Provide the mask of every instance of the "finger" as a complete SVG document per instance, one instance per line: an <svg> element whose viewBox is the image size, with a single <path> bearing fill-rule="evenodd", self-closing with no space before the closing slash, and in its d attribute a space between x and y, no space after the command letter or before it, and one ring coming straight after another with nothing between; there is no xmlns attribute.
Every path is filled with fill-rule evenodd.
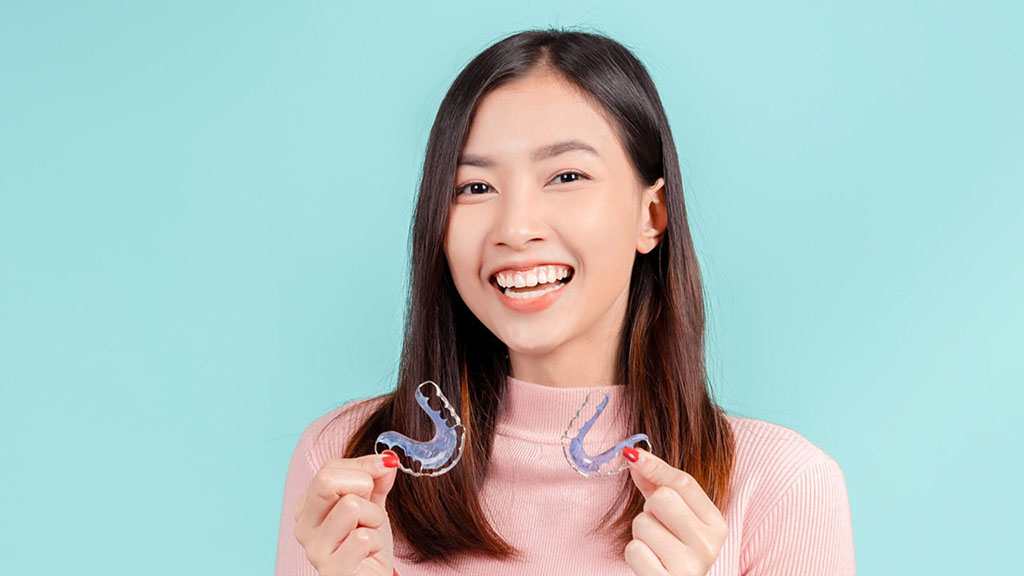
<svg viewBox="0 0 1024 576"><path fill-rule="evenodd" d="M626 562L632 570L638 576L670 576L668 571L648 545L642 541L637 539L633 539L626 545L624 554Z"/></svg>
<svg viewBox="0 0 1024 576"><path fill-rule="evenodd" d="M364 527L359 527L352 531L329 557L328 564L339 574L355 574L365 559L383 550L386 545L386 539L379 529Z"/></svg>
<svg viewBox="0 0 1024 576"><path fill-rule="evenodd" d="M696 480L689 474L670 465L662 459L643 449L635 448L638 458L637 462L629 461L630 472L634 482L646 498L650 496L658 486L667 486L679 492L686 503L701 521L710 526L719 522L721 518L721 513Z"/></svg>
<svg viewBox="0 0 1024 576"><path fill-rule="evenodd" d="M337 534L343 535L347 534L358 526L364 526L374 528L382 526L387 519L387 514L383 508L355 494L347 494L340 499L327 516L321 526Z"/></svg>
<svg viewBox="0 0 1024 576"><path fill-rule="evenodd" d="M644 476L642 472L637 467L630 463L629 470L631 479L645 498L649 497L659 486Z"/></svg>
<svg viewBox="0 0 1024 576"><path fill-rule="evenodd" d="M345 539L358 527L378 528L383 524L387 517L385 512L382 508L363 498L354 494L347 494L341 497L318 528L312 541L307 544L308 553L318 558L324 558L333 553Z"/></svg>
<svg viewBox="0 0 1024 576"><path fill-rule="evenodd" d="M658 486L671 485L679 481L684 473L653 454L640 448L632 448L637 458L635 462L627 457L631 473L636 478L643 480L643 483L637 483L646 499ZM628 447L624 449L624 454L628 454Z"/></svg>
<svg viewBox="0 0 1024 576"><path fill-rule="evenodd" d="M706 539L705 535L707 531L702 522L687 504L676 490L666 486L660 486L646 500L644 507L644 512L650 513L678 539L684 543L692 546L702 544Z"/></svg>
<svg viewBox="0 0 1024 576"><path fill-rule="evenodd" d="M398 472L398 456L393 450L385 450L381 455L385 472L378 476L374 476L374 484L369 499L372 502L383 509L385 506L386 498L393 486Z"/></svg>
<svg viewBox="0 0 1024 576"><path fill-rule="evenodd" d="M302 505L297 514L296 534L302 529L311 529L320 524L337 501L344 494L352 493L370 500L378 489L377 479L388 476L392 479L381 482L382 487L386 482L388 491L394 480L395 468L384 467L384 456L374 454L352 459L333 459L324 464L314 478L301 501Z"/></svg>
<svg viewBox="0 0 1024 576"><path fill-rule="evenodd" d="M632 534L634 539L642 541L656 556L669 573L673 574L688 573L683 570L688 564L686 560L688 556L692 556L693 552L679 539L657 518L648 512L644 512L635 517L632 524Z"/></svg>

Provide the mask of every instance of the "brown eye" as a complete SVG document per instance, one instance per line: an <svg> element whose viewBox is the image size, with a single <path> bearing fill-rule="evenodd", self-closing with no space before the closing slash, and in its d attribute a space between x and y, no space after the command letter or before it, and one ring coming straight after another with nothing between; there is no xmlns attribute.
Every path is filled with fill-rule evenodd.
<svg viewBox="0 0 1024 576"><path fill-rule="evenodd" d="M487 184L477 182L464 185L455 189L455 195L461 195L463 191L469 188L473 191L470 192L471 195L476 195L488 192L490 188Z"/></svg>
<svg viewBox="0 0 1024 576"><path fill-rule="evenodd" d="M574 182L587 177L582 174L578 172L574 171L568 171L556 175L555 179L560 179L558 183L569 183ZM565 177L571 177L567 179Z"/></svg>

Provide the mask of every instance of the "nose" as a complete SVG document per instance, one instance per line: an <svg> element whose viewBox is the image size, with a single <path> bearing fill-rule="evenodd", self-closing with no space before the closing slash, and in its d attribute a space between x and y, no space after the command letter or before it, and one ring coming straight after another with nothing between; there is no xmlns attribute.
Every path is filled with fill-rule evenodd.
<svg viewBox="0 0 1024 576"><path fill-rule="evenodd" d="M547 236L548 230L541 191L528 182L521 182L507 188L505 194L501 195L501 212L495 228L495 243L506 245L515 250L520 250L533 240L542 240Z"/></svg>

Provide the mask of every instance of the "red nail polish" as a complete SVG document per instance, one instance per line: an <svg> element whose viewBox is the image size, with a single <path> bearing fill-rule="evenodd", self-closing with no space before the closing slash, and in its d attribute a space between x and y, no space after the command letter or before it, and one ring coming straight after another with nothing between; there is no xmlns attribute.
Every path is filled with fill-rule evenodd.
<svg viewBox="0 0 1024 576"><path fill-rule="evenodd" d="M397 455L392 451L388 450L383 452L383 459L382 459L384 466L390 468L394 468L398 466L399 460Z"/></svg>
<svg viewBox="0 0 1024 576"><path fill-rule="evenodd" d="M627 446L623 448L622 453L629 461L633 462L637 462L639 458L639 454L637 450L631 447Z"/></svg>

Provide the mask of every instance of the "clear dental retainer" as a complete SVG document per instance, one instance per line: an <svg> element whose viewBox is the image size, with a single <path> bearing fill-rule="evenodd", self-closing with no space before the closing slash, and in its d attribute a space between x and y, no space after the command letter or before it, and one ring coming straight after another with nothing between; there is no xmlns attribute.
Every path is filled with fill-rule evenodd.
<svg viewBox="0 0 1024 576"><path fill-rule="evenodd" d="M429 441L417 441L393 430L381 433L377 438L375 444L375 453L380 454L386 450L391 450L399 456L399 469L408 474L415 476L438 476L445 473L454 467L461 458L465 440L465 429L458 414L436 383L432 381L425 381L418 386L415 393L415 400L434 424L435 430L434 436Z"/></svg>
<svg viewBox="0 0 1024 576"><path fill-rule="evenodd" d="M609 401L609 394L597 390L590 392L571 420L561 439L564 455L571 467L583 476L590 478L611 476L628 468L628 462L622 454L622 449L627 446L635 448L640 447L650 452L652 447L647 434L634 434L599 454L591 456L582 448L586 435L596 420L605 409Z"/></svg>

